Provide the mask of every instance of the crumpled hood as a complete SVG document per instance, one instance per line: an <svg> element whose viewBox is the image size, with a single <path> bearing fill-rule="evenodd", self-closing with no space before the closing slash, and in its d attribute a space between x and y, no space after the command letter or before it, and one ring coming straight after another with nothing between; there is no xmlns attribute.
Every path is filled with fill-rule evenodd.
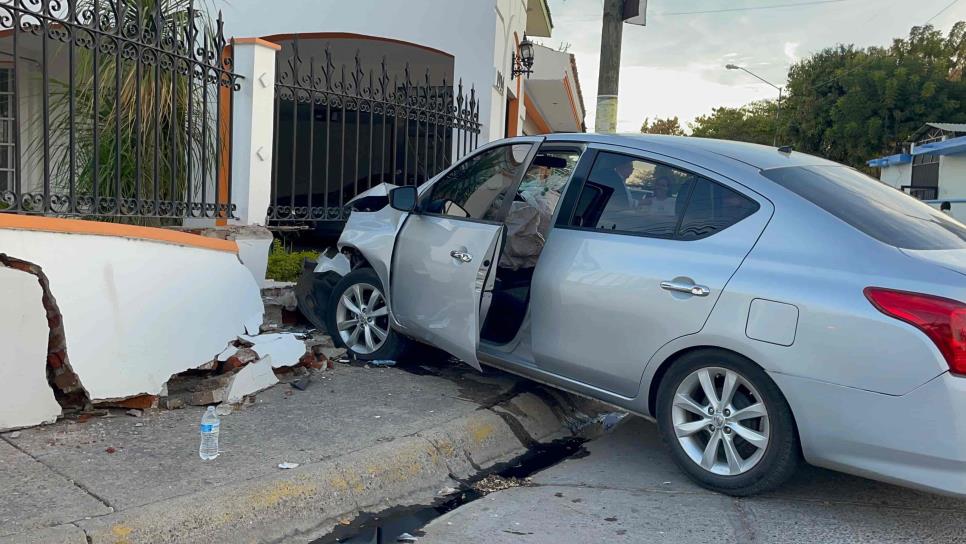
<svg viewBox="0 0 966 544"><path fill-rule="evenodd" d="M382 183L367 190L357 195L346 203L346 205L352 204L354 202L367 197L387 197L389 192L398 186L390 183Z"/></svg>

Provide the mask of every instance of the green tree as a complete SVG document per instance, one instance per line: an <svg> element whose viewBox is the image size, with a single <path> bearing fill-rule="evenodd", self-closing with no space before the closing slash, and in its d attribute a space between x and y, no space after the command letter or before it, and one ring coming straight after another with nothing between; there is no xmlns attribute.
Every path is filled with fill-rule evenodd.
<svg viewBox="0 0 966 544"><path fill-rule="evenodd" d="M710 115L700 116L689 124L692 136L742 141L769 145L773 144L776 124L775 119L777 103L773 101L757 101L739 108L724 107L714 108Z"/></svg>
<svg viewBox="0 0 966 544"><path fill-rule="evenodd" d="M779 141L801 151L818 155L859 168L864 167L867 160L878 155L897 152L926 121L966 123L966 22L957 22L946 36L931 26L913 27L908 37L895 39L888 47L857 48L853 45L839 45L818 52L792 66L789 72L778 127ZM775 133L776 101L758 101L739 108L716 107L711 114L699 117L689 125L693 136L738 140L771 145Z"/></svg>
<svg viewBox="0 0 966 544"><path fill-rule="evenodd" d="M680 124L679 118L676 116L667 118L656 118L652 124L646 117L640 130L640 133L651 134L675 135L680 136L685 134Z"/></svg>
<svg viewBox="0 0 966 544"><path fill-rule="evenodd" d="M794 65L790 70L787 84L788 98L784 105L782 135L798 149L858 167L876 155L895 152L925 123L931 121L966 122L966 83L963 79L963 67L966 62L966 22L958 22L945 37L931 26L914 27L907 38L896 39L888 48L872 47L858 50L853 46L841 46L824 50Z"/></svg>

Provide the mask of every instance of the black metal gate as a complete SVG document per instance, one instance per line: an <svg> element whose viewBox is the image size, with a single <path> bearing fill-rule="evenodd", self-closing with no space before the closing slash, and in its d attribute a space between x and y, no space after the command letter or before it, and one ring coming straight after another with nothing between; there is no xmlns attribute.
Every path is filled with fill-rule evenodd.
<svg viewBox="0 0 966 544"><path fill-rule="evenodd" d="M232 97L240 78L232 72L232 52L224 37L222 17L212 20L190 0L0 0L0 211L47 215L172 218L228 218L232 212L230 188Z"/></svg>
<svg viewBox="0 0 966 544"><path fill-rule="evenodd" d="M437 85L431 83L428 69L421 82L413 82L408 64L401 79L392 75L384 59L376 72L364 69L357 53L353 65L337 65L328 46L318 55L304 57L295 38L287 62L277 65L272 190L269 220L274 226L346 220L345 203L357 194L383 182L401 185L419 185L477 146L480 130L478 102L474 88L465 93L461 80L455 87L444 80Z"/></svg>

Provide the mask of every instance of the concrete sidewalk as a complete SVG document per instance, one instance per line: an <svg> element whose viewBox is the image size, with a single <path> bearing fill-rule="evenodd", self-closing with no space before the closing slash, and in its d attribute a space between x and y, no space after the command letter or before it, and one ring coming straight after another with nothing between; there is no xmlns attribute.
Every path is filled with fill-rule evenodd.
<svg viewBox="0 0 966 544"><path fill-rule="evenodd" d="M441 488L526 452L526 445L571 435L569 427L582 416L569 397L489 369L483 376L460 364L368 368L337 364L334 370L313 372L313 382L302 392L282 383L257 395L257 401L221 418L221 456L207 463L198 459L198 424L204 409L196 407L172 411L148 411L139 419L118 411L84 421L70 420L2 436L0 451L0 543L271 542L312 540L353 519L359 512L377 512L393 506L430 503ZM291 471L276 468L282 461L301 464Z"/></svg>

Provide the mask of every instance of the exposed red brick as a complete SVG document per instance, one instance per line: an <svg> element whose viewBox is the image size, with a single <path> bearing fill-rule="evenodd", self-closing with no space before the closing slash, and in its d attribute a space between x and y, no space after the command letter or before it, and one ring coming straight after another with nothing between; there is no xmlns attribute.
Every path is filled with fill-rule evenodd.
<svg viewBox="0 0 966 544"><path fill-rule="evenodd" d="M143 410L157 407L159 398L156 395L144 394L138 396L116 401L112 401L101 404L99 402L99 406L109 406L128 409L136 409Z"/></svg>
<svg viewBox="0 0 966 544"><path fill-rule="evenodd" d="M61 372L54 377L53 381L56 386L63 391L69 391L80 385L76 375L70 372Z"/></svg>
<svg viewBox="0 0 966 544"><path fill-rule="evenodd" d="M327 368L328 361L324 355L317 356L311 353L307 353L299 360L299 364L304 367L318 370Z"/></svg>
<svg viewBox="0 0 966 544"><path fill-rule="evenodd" d="M247 363L238 357L236 356L230 356L224 363L222 368L222 372L229 372L245 366Z"/></svg>
<svg viewBox="0 0 966 544"><path fill-rule="evenodd" d="M242 363L247 364L255 361L259 359L257 352L250 348L246 347L247 348L241 348L236 352L235 356L239 358Z"/></svg>
<svg viewBox="0 0 966 544"><path fill-rule="evenodd" d="M59 369L63 366L65 354L63 350L52 352L53 353L48 354L47 361L48 366L53 369Z"/></svg>

